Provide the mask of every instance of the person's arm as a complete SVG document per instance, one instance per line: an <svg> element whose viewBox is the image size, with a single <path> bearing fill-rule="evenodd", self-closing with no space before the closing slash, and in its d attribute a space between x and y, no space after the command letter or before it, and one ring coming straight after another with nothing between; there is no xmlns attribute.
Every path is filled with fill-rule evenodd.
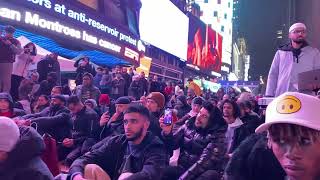
<svg viewBox="0 0 320 180"><path fill-rule="evenodd" d="M38 113L30 114L23 116L21 117L24 119L29 119L38 118L46 115L49 109L50 108L47 108L42 111Z"/></svg>
<svg viewBox="0 0 320 180"><path fill-rule="evenodd" d="M265 95L274 97L276 92L278 80L279 72L279 68L280 58L279 51L277 51L273 60L269 73L267 82L266 93Z"/></svg>
<svg viewBox="0 0 320 180"><path fill-rule="evenodd" d="M40 127L43 129L51 128L52 127L58 124L62 124L66 122L68 120L70 120L70 114L64 112L55 116L49 117L42 117L31 119L31 123L35 123Z"/></svg>
<svg viewBox="0 0 320 180"><path fill-rule="evenodd" d="M185 173L180 176L179 180L190 180L194 179L207 170L215 164L219 164L223 163L224 158L224 154L225 156L227 150L227 146L225 140L225 129L223 128L217 132L213 135L208 135L210 139L210 142L203 151L198 161L189 168Z"/></svg>
<svg viewBox="0 0 320 180"><path fill-rule="evenodd" d="M172 131L173 125L169 126L164 125L162 121L163 121L163 118L160 118L159 123L160 121L160 127L162 128L161 137L161 138L169 149L174 150L179 148L183 142L184 137L184 133L187 127L188 126L184 125L178 129L174 134ZM171 130L168 129L172 128L171 129Z"/></svg>
<svg viewBox="0 0 320 180"><path fill-rule="evenodd" d="M148 151L149 152L145 154L146 159L145 159L143 167L141 171L133 174L127 178L125 179L128 180L140 180L145 179L160 180L163 169L169 164L169 158L166 153L166 151L164 145L158 146L153 148Z"/></svg>

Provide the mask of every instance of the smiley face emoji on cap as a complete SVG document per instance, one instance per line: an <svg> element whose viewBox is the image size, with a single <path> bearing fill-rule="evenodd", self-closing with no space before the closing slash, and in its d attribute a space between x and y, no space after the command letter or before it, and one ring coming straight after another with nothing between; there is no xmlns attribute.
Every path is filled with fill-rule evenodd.
<svg viewBox="0 0 320 180"><path fill-rule="evenodd" d="M278 101L277 106L276 108L278 113L283 114L290 114L298 112L301 108L302 105L300 100L297 97L289 95L284 97Z"/></svg>

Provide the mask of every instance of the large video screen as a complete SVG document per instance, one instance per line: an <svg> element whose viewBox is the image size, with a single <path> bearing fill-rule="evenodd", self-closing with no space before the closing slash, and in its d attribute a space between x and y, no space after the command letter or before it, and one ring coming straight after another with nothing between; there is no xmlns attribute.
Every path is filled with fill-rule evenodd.
<svg viewBox="0 0 320 180"><path fill-rule="evenodd" d="M187 64L192 64L190 65L196 66L203 72L208 74L212 74L212 72L219 73L221 72L222 56L222 41L223 39L221 35L215 31L209 26L203 23L202 21L190 14L189 17L189 28L190 26L189 33L188 47L187 60Z"/></svg>
<svg viewBox="0 0 320 180"><path fill-rule="evenodd" d="M141 39L183 60L187 59L188 30L189 20L187 16L182 12L169 0L141 0L142 6L140 12L140 20L139 24L140 34Z"/></svg>

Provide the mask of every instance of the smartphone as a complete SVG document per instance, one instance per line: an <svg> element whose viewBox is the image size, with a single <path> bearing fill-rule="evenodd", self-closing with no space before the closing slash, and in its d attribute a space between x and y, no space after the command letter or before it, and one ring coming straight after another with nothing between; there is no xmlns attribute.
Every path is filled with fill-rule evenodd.
<svg viewBox="0 0 320 180"><path fill-rule="evenodd" d="M162 122L166 125L171 125L173 121L173 117L172 110L168 109L165 110L164 118L164 122Z"/></svg>

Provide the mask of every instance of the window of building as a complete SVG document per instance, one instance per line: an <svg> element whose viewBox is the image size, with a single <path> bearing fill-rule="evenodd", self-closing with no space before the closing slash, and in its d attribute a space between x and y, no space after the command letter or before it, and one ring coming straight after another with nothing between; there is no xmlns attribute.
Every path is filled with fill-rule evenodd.
<svg viewBox="0 0 320 180"><path fill-rule="evenodd" d="M228 8L231 8L231 4L232 3L228 2Z"/></svg>
<svg viewBox="0 0 320 180"><path fill-rule="evenodd" d="M208 3L208 0L204 0L204 3Z"/></svg>
<svg viewBox="0 0 320 180"><path fill-rule="evenodd" d="M224 26L222 24L221 28L221 32L224 32Z"/></svg>
<svg viewBox="0 0 320 180"><path fill-rule="evenodd" d="M87 6L96 10L98 9L99 0L78 0L79 2Z"/></svg>
<svg viewBox="0 0 320 180"><path fill-rule="evenodd" d="M216 11L214 11L213 15L214 17L218 17L218 12Z"/></svg>
<svg viewBox="0 0 320 180"><path fill-rule="evenodd" d="M217 0L217 3L220 4L221 4L221 0Z"/></svg>
<svg viewBox="0 0 320 180"><path fill-rule="evenodd" d="M224 15L224 19L227 19L227 14L225 13Z"/></svg>

